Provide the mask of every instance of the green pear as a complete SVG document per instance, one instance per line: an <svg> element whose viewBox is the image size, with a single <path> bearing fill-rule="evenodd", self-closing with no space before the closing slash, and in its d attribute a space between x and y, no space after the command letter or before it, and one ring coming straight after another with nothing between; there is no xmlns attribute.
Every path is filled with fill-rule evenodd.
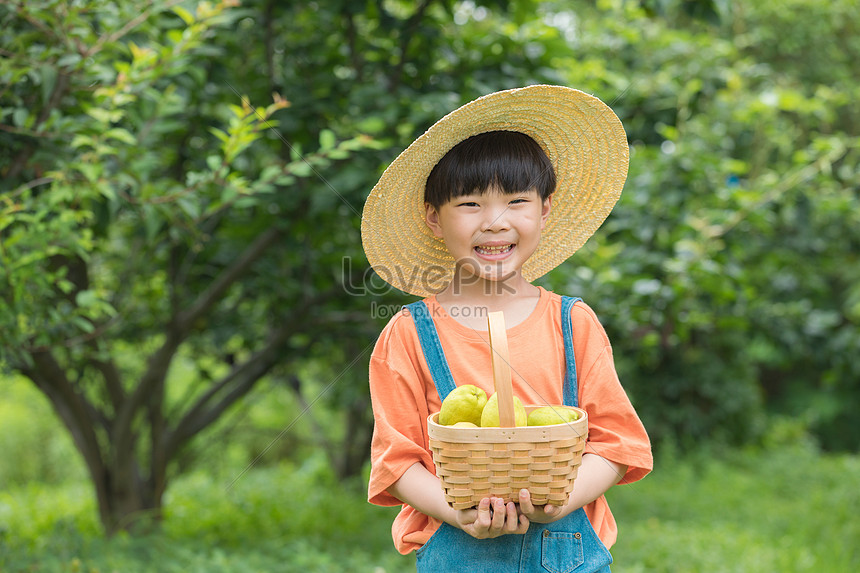
<svg viewBox="0 0 860 573"><path fill-rule="evenodd" d="M452 427L459 428L477 428L480 427L471 422L465 421L461 421L452 425Z"/></svg>
<svg viewBox="0 0 860 573"><path fill-rule="evenodd" d="M486 391L476 386L467 384L458 387L449 393L442 403L438 419L441 425L453 425L459 422L466 421L478 425L485 405L488 401Z"/></svg>
<svg viewBox="0 0 860 573"><path fill-rule="evenodd" d="M481 427L500 427L500 417L498 405L498 393L494 393L489 399L483 409L480 421ZM527 417L525 409L521 401L515 395L513 398L514 405L515 421L515 426L527 426Z"/></svg>
<svg viewBox="0 0 860 573"><path fill-rule="evenodd" d="M580 417L577 411L558 406L546 406L533 410L528 416L528 426L540 426L567 423L575 421Z"/></svg>

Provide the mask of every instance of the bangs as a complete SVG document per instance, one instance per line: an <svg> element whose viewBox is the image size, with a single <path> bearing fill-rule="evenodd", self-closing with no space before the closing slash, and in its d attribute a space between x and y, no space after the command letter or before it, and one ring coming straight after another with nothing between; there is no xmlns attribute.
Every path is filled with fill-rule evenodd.
<svg viewBox="0 0 860 573"><path fill-rule="evenodd" d="M508 195L535 189L543 201L552 194L556 186L556 176L549 158L535 140L523 133L510 131L492 131L473 136L457 144L436 164L428 177L425 189L424 200L436 208L457 197L474 193L482 194L493 187Z"/></svg>

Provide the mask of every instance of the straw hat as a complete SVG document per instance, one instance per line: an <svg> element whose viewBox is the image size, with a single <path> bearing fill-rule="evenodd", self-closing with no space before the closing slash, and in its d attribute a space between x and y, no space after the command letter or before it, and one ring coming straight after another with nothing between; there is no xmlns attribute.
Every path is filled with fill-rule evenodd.
<svg viewBox="0 0 860 573"><path fill-rule="evenodd" d="M419 137L391 163L369 195L364 207L361 229L363 247L371 266L382 279L402 291L423 297L441 291L453 277L455 262L442 240L435 237L425 222L424 191L427 178L435 164L456 144L474 135L495 130L517 131L531 136L545 151L556 171L557 181L552 210L536 251L522 267L525 280L533 281L557 266L579 249L604 221L619 198L628 170L629 150L623 125L611 109L597 98L574 89L560 86L535 85L490 94L477 99L446 115Z"/></svg>

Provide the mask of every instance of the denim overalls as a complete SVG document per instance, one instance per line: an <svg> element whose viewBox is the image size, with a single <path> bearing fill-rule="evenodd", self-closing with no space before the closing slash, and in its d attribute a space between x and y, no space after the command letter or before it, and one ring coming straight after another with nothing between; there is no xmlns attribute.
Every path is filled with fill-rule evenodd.
<svg viewBox="0 0 860 573"><path fill-rule="evenodd" d="M597 536L583 509L579 508L561 520L548 524L531 523L526 535L508 534L492 539L478 540L459 529L444 523L416 553L418 573L439 573L521 573L534 572L567 573L609 573L612 556ZM415 321L418 336L434 383L441 400L456 387L441 346L435 326L423 300L406 306ZM577 382L572 337L571 308L578 298L562 297L562 327L566 360L566 372L563 391L565 405L578 406Z"/></svg>

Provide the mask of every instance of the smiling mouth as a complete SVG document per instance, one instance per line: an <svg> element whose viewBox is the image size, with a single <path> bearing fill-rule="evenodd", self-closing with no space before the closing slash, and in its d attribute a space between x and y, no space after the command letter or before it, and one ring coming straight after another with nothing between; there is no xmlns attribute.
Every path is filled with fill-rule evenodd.
<svg viewBox="0 0 860 573"><path fill-rule="evenodd" d="M477 253L481 255L500 255L508 252L512 250L514 246L513 244L506 244L508 245L486 246L477 246L474 248Z"/></svg>

